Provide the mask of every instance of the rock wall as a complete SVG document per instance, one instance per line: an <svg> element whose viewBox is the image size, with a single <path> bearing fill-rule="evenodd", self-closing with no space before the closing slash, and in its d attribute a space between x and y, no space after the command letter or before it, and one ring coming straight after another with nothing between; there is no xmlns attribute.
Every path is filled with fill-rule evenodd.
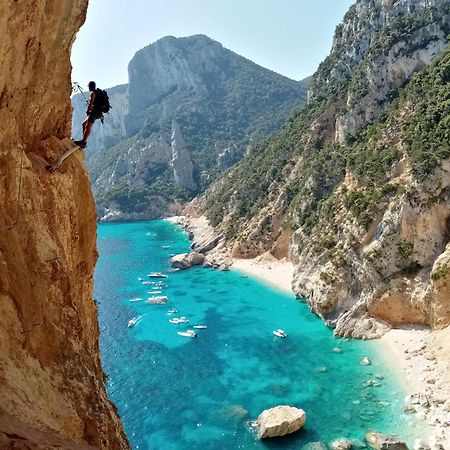
<svg viewBox="0 0 450 450"><path fill-rule="evenodd" d="M80 155L70 157L56 174L50 175L45 168L46 164L64 151L63 138L69 136L71 115L70 51L77 31L86 18L87 0L25 0L21 1L3 0L0 7L0 195L0 448L74 448L125 449L129 447L114 407L106 397L98 345L99 332L96 306L93 300L93 272L97 257L96 246L96 215L88 177Z"/></svg>

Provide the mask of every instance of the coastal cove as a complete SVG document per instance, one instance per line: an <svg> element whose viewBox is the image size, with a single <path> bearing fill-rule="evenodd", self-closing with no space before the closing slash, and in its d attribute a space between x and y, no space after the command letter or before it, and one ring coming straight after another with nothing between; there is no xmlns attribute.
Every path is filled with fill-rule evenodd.
<svg viewBox="0 0 450 450"><path fill-rule="evenodd" d="M412 446L416 438L421 438L421 424L415 417L402 413L406 393L395 370L381 355L379 342L338 339L305 305L285 290L275 288L254 277L252 272L241 267L225 272L197 267L184 271L170 272L169 255L188 251L190 242L180 227L167 221L153 221L117 224L100 224L98 228L98 245L100 256L95 275L95 296L99 311L101 351L109 395L118 408L133 449L207 449L270 448L299 449L311 442L329 443L340 437L362 442L366 431L373 430L396 435ZM308 415L305 428L291 437L261 442L248 425L263 409L286 403L304 409ZM161 295L168 295L168 305L150 305L143 301L129 302L134 298L149 298L156 285L142 284L153 271L167 273ZM170 324L169 308L175 308L190 321L186 326ZM208 328L197 332L197 339L190 339L176 334L196 324L206 324ZM288 339L278 339L271 332L280 327L288 333ZM128 329L127 324L132 317L141 317L136 326ZM365 366L359 363L366 356L373 364Z"/></svg>

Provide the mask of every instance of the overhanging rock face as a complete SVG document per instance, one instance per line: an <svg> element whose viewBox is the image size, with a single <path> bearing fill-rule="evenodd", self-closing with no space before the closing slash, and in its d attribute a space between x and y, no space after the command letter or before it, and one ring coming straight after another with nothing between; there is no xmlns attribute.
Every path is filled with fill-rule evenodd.
<svg viewBox="0 0 450 450"><path fill-rule="evenodd" d="M93 298L93 272L97 257L96 246L96 215L88 177L80 158L70 157L58 173L51 175L45 169L46 164L65 150L61 140L70 135L71 106L70 51L77 31L85 20L87 0L25 0L21 1L3 0L0 6L0 176L0 448L11 448L18 442L21 448L125 449L129 447L113 406L106 397L99 354L97 313Z"/></svg>

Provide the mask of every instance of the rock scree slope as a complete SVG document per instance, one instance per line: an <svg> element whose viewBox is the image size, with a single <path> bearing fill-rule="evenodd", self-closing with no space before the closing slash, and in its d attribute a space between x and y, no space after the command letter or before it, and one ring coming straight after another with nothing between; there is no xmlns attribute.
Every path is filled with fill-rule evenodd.
<svg viewBox="0 0 450 450"><path fill-rule="evenodd" d="M96 244L96 214L88 176L80 159L72 156L58 173L50 176L45 169L46 163L64 151L62 139L70 135L71 108L70 51L76 34L85 19L88 0L55 1L37 0L12 1L4 0L0 5L0 187L0 448L129 449L128 444L115 409L106 396L98 345L99 331L96 306L93 300L93 272L97 257Z"/></svg>

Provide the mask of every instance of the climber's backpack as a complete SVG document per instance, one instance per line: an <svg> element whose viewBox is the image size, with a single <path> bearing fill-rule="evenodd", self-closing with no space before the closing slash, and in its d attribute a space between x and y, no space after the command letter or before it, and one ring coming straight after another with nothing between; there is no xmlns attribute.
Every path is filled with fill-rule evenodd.
<svg viewBox="0 0 450 450"><path fill-rule="evenodd" d="M99 110L103 113L107 113L110 111L111 107L109 100L108 94L105 90L99 89L97 88L95 92L96 94L94 102L95 109Z"/></svg>

